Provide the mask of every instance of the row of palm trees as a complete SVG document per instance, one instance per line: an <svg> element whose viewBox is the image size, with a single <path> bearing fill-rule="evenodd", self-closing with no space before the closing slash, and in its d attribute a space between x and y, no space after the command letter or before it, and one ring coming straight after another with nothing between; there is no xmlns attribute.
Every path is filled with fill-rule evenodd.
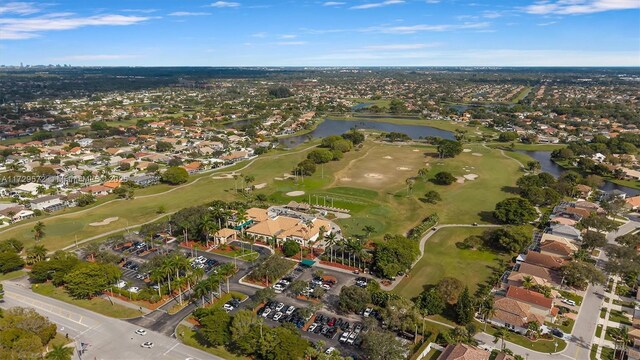
<svg viewBox="0 0 640 360"><path fill-rule="evenodd" d="M169 294L173 294L177 289L179 302L182 306L183 300L183 289L186 285L188 291L197 283L205 277L205 270L198 268L193 268L189 260L185 257L179 254L175 254L165 258L159 267L154 268L150 273L150 279L158 284L158 293L161 297L160 289L165 283L168 287Z"/></svg>
<svg viewBox="0 0 640 360"><path fill-rule="evenodd" d="M365 240L348 238L338 238L336 234L332 232L325 237L326 248L329 253L328 255L331 262L335 262L340 258L341 264L355 267L361 268L372 259L372 255L365 249ZM346 255L346 264L345 263L345 253ZM339 253L341 257L337 257Z"/></svg>

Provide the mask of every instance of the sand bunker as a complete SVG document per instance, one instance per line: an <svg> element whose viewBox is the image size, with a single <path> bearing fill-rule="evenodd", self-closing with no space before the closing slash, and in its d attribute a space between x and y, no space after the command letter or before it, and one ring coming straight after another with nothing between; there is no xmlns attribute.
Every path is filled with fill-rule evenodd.
<svg viewBox="0 0 640 360"><path fill-rule="evenodd" d="M267 183L262 183L255 185L254 188L257 189L262 189L266 187L267 185Z"/></svg>
<svg viewBox="0 0 640 360"><path fill-rule="evenodd" d="M415 152L419 152L421 150L417 149L414 149L411 151Z"/></svg>
<svg viewBox="0 0 640 360"><path fill-rule="evenodd" d="M382 179L385 177L381 174L375 173L368 173L364 175L365 177L373 179Z"/></svg>
<svg viewBox="0 0 640 360"><path fill-rule="evenodd" d="M456 183L463 184L465 182L465 178L463 177L456 177Z"/></svg>
<svg viewBox="0 0 640 360"><path fill-rule="evenodd" d="M463 152L467 153L473 151L470 149L465 148L464 150L463 148Z"/></svg>
<svg viewBox="0 0 640 360"><path fill-rule="evenodd" d="M233 177L234 176L230 174L226 174L224 175L217 176L213 176L210 178L215 179L232 179Z"/></svg>
<svg viewBox="0 0 640 360"><path fill-rule="evenodd" d="M352 181L352 179L348 177L343 177L345 178L341 178L338 180L347 182L349 181Z"/></svg>
<svg viewBox="0 0 640 360"><path fill-rule="evenodd" d="M407 167L398 167L395 169L402 171L407 171L412 169L408 167Z"/></svg>
<svg viewBox="0 0 640 360"><path fill-rule="evenodd" d="M476 179L477 177L478 179L478 175L476 174L467 174L463 176L466 180L472 181Z"/></svg>
<svg viewBox="0 0 640 360"><path fill-rule="evenodd" d="M304 195L306 193L303 191L293 191L286 193L287 196L291 196L292 197Z"/></svg>
<svg viewBox="0 0 640 360"><path fill-rule="evenodd" d="M111 217L98 222L91 223L88 225L93 226L102 226L107 225L118 220L120 218L116 217Z"/></svg>
<svg viewBox="0 0 640 360"><path fill-rule="evenodd" d="M480 157L484 155L480 153L479 153L472 153L473 156L477 156Z"/></svg>
<svg viewBox="0 0 640 360"><path fill-rule="evenodd" d="M394 159L390 156L386 156L382 157L385 159Z"/></svg>

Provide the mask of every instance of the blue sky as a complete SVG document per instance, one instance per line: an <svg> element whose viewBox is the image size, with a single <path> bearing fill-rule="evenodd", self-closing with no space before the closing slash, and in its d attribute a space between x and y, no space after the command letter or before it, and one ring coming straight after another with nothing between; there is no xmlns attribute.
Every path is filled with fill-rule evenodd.
<svg viewBox="0 0 640 360"><path fill-rule="evenodd" d="M41 64L167 66L175 65L208 66L585 66L640 66L640 0L339 0L335 1L291 0L260 1L242 0L215 1L189 0L60 0L29 2L9 2L0 0L0 65Z"/></svg>

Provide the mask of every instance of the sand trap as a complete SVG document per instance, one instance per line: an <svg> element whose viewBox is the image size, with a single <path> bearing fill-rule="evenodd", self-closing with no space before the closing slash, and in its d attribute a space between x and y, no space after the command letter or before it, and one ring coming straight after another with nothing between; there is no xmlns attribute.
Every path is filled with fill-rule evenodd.
<svg viewBox="0 0 640 360"><path fill-rule="evenodd" d="M102 226L107 225L120 219L117 217L111 217L98 222L91 223L88 225L93 226Z"/></svg>
<svg viewBox="0 0 640 360"><path fill-rule="evenodd" d="M368 173L364 175L365 177L375 179L382 179L385 177L381 174L375 173Z"/></svg>
<svg viewBox="0 0 640 360"><path fill-rule="evenodd" d="M395 169L402 171L407 171L412 169L408 167L407 167L398 167Z"/></svg>
<svg viewBox="0 0 640 360"><path fill-rule="evenodd" d="M386 156L382 157L385 159L394 159L390 156Z"/></svg>
<svg viewBox="0 0 640 360"><path fill-rule="evenodd" d="M463 148L463 152L467 153L473 151L470 149L465 148L464 150Z"/></svg>
<svg viewBox="0 0 640 360"><path fill-rule="evenodd" d="M258 184L253 187L256 189L262 189L266 187L267 185L267 183L260 183L262 184Z"/></svg>
<svg viewBox="0 0 640 360"><path fill-rule="evenodd" d="M343 177L345 178L340 178L340 181L344 181L349 182L347 181L352 181L352 179L347 177Z"/></svg>
<svg viewBox="0 0 640 360"><path fill-rule="evenodd" d="M478 175L476 174L467 174L463 176L466 180L472 181L476 179L477 177L478 179Z"/></svg>
<svg viewBox="0 0 640 360"><path fill-rule="evenodd" d="M465 182L465 178L463 177L456 177L456 183L463 184Z"/></svg>
<svg viewBox="0 0 640 360"><path fill-rule="evenodd" d="M419 152L421 150L417 149L414 149L411 151L415 152Z"/></svg>
<svg viewBox="0 0 640 360"><path fill-rule="evenodd" d="M224 174L226 175L217 176L213 176L210 178L215 179L232 179L233 177L233 175L229 174Z"/></svg>
<svg viewBox="0 0 640 360"><path fill-rule="evenodd" d="M287 196L291 196L292 197L304 195L306 193L303 191L293 191L286 193Z"/></svg>
<svg viewBox="0 0 640 360"><path fill-rule="evenodd" d="M480 153L479 153L472 153L473 156L477 156L480 157L484 155Z"/></svg>

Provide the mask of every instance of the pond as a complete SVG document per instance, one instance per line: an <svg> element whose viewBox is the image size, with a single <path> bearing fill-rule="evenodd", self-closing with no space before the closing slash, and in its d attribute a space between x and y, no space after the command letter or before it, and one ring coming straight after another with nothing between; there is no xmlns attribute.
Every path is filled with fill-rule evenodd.
<svg viewBox="0 0 640 360"><path fill-rule="evenodd" d="M332 135L340 135L348 131L352 128L376 130L387 132L398 132L406 134L413 139L432 136L447 139L454 140L455 138L452 132L438 129L427 126L415 125L404 125L364 120L360 121L339 120L327 119L320 124L312 131L306 134L283 138L279 140L281 144L289 148L297 146L312 139L320 138Z"/></svg>
<svg viewBox="0 0 640 360"><path fill-rule="evenodd" d="M542 171L547 172L551 174L556 177L559 177L566 170L551 160L551 151L516 151L529 156L540 162ZM599 189L609 192L615 190L619 190L625 192L629 196L634 196L640 194L640 190L616 184L609 181L605 181L604 185Z"/></svg>

